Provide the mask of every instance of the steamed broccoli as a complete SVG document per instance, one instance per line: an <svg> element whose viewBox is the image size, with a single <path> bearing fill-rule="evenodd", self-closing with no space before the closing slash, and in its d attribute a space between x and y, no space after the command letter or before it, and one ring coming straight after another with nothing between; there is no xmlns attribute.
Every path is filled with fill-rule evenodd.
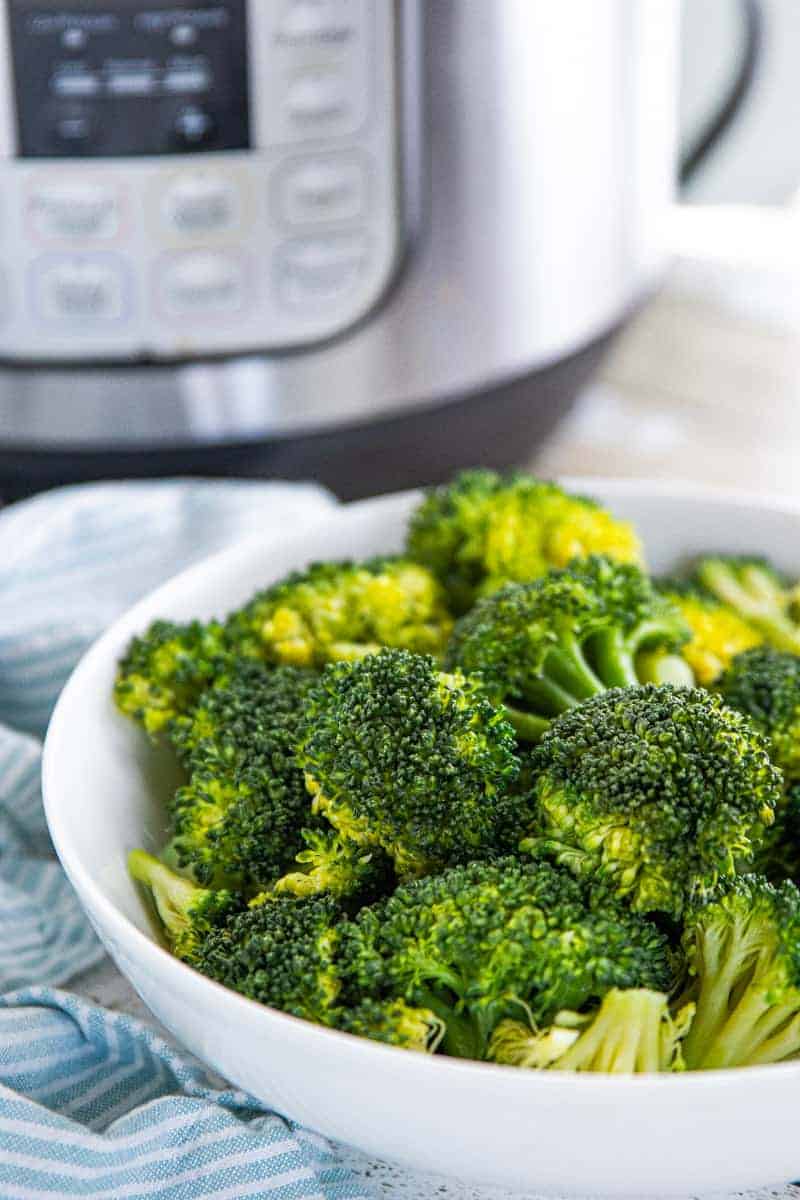
<svg viewBox="0 0 800 1200"><path fill-rule="evenodd" d="M236 906L229 893L201 888L173 872L144 851L134 851L128 860L132 877L149 888L174 953L210 978L264 1004L310 1020L327 1022L332 1018L340 985L334 964L341 911L329 896L298 900L271 896L249 907Z"/></svg>
<svg viewBox="0 0 800 1200"><path fill-rule="evenodd" d="M723 671L728 667L735 656L763 642L763 634L730 607L699 587L676 581L665 581L660 587L662 595L679 610L691 633L690 639L682 648L681 652L694 673L697 683L706 687L714 683Z"/></svg>
<svg viewBox="0 0 800 1200"><path fill-rule="evenodd" d="M581 876L598 880L641 912L660 911L678 917L689 902L710 895L718 884L752 862L779 804L782 780L779 772L770 762L764 737L741 715L704 690L649 686L610 690L557 718L535 751L537 821L533 836L522 842L522 848L549 855Z"/></svg>
<svg viewBox="0 0 800 1200"><path fill-rule="evenodd" d="M194 966L198 966L203 944L213 930L222 926L243 907L241 899L227 889L215 890L201 887L171 870L158 859L143 850L138 849L131 852L128 858L128 867L132 878L148 888L168 941L175 955Z"/></svg>
<svg viewBox="0 0 800 1200"><path fill-rule="evenodd" d="M231 664L217 685L207 690L189 716L174 720L170 738L189 771L189 782L178 790L170 806L174 834L172 846L178 865L190 870L199 883L253 890L266 887L291 866L303 844L302 829L313 822L309 795L293 753L301 734L306 699L316 676L311 672L289 667L267 669L259 663L239 659Z"/></svg>
<svg viewBox="0 0 800 1200"><path fill-rule="evenodd" d="M227 618L226 636L239 653L277 663L320 667L331 661L354 660L386 646L403 648L422 653L440 654L453 626L439 583L425 567L400 558L376 558L362 563L340 562L314 564L304 571L294 574L255 596L245 607Z"/></svg>
<svg viewBox="0 0 800 1200"><path fill-rule="evenodd" d="M648 578L638 567L593 556L527 584L511 584L483 599L456 624L444 664L480 677L492 701L504 704L519 737L537 741L554 716L611 687L633 685L648 681L641 674L691 685L694 679L684 661L673 654L688 637L688 630L676 608L657 594Z"/></svg>
<svg viewBox="0 0 800 1200"><path fill-rule="evenodd" d="M567 872L549 864L507 859L491 863L474 863L401 886L389 899L363 911L340 928L340 970L344 996L351 994L383 1000L401 999L436 1014L445 1026L444 1051L462 1057L484 1058L491 1035L503 1018L528 1014L534 1021L548 1022L564 1007L578 1009L603 997L611 988L650 987L661 990L672 985L673 961L667 939L651 922L606 898L592 905L583 886Z"/></svg>
<svg viewBox="0 0 800 1200"><path fill-rule="evenodd" d="M553 567L563 567L576 558L599 553L620 562L642 562L641 545L630 524L616 519L592 500L567 494L556 485L518 473L503 476L489 470L478 469L463 472L450 484L430 490L411 519L407 543L408 555L429 567L442 582L456 614L466 613L479 595L486 594L509 582L529 582Z"/></svg>
<svg viewBox="0 0 800 1200"><path fill-rule="evenodd" d="M694 579L702 587L736 612L743 619L758 630L769 643L779 649L800 655L800 621L798 617L798 593L770 563L758 557L708 556L695 564Z"/></svg>
<svg viewBox="0 0 800 1200"><path fill-rule="evenodd" d="M327 893L350 903L365 904L391 892L396 882L392 859L378 846L368 846L342 837L324 819L320 819L317 827L305 827L301 834L303 848L296 854L292 868L274 883L272 890L278 894L306 897L322 893Z"/></svg>
<svg viewBox="0 0 800 1200"><path fill-rule="evenodd" d="M521 1020L507 1019L499 1024L491 1039L488 1057L498 1063L530 1069L616 1073L644 1073L677 1071L685 1068L680 1045L691 1023L695 1007L690 1003L684 1006L674 1019L670 1012L667 996L662 993L640 988L623 990L613 989L607 993L596 1011L581 1014L569 1010L558 1013L550 1026L540 1030Z"/></svg>
<svg viewBox="0 0 800 1200"><path fill-rule="evenodd" d="M392 860L400 877L411 877L500 850L516 820L509 790L519 771L513 731L501 712L490 704L477 683L457 674L440 674L433 659L400 650L386 650L353 663L334 664L325 669L308 705L306 735L297 755L304 766L315 812L324 815L343 839L366 849L381 847Z"/></svg>
<svg viewBox="0 0 800 1200"><path fill-rule="evenodd" d="M429 1009L411 1006L401 999L384 1001L366 1000L351 1009L340 1008L335 1017L336 1027L346 1032L406 1049L433 1054L440 1046L445 1033L445 1023Z"/></svg>
<svg viewBox="0 0 800 1200"><path fill-rule="evenodd" d="M688 913L684 939L692 980L687 996L696 1003L696 1015L683 1046L686 1062L691 1069L742 1066L775 1062L800 1055L800 893L792 882L784 881L777 889L760 876L741 876L722 895Z"/></svg>
<svg viewBox="0 0 800 1200"><path fill-rule="evenodd" d="M772 759L789 782L800 781L800 657L762 645L738 655L718 682L717 690L727 704L745 714L768 739Z"/></svg>
<svg viewBox="0 0 800 1200"><path fill-rule="evenodd" d="M224 630L218 622L202 623L198 621L183 625L158 620L141 636L134 638L120 664L114 690L115 701L120 711L140 723L151 736L156 736L169 727L176 717L187 712L203 692L224 669L229 657Z"/></svg>

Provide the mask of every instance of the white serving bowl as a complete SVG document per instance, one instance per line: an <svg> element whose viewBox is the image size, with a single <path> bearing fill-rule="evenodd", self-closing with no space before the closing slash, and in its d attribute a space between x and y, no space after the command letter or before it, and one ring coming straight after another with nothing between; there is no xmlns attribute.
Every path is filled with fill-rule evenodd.
<svg viewBox="0 0 800 1200"><path fill-rule="evenodd" d="M417 498L407 494L347 506L308 531L265 544L248 541L185 572L140 602L88 651L63 691L51 723L44 754L44 795L49 826L62 863L105 946L154 1014L196 1055L276 1110L367 1153L445 1175L542 1193L647 1196L718 1192L786 1181L800 1174L800 1064L670 1076L611 1077L532 1072L410 1053L318 1027L256 1004L198 975L162 948L140 894L126 873L126 856L133 847L159 848L165 832L164 801L173 778L167 757L150 748L139 730L116 713L111 698L115 666L130 638L159 616L179 620L223 614L265 585L315 559L361 557L402 548L406 519ZM596 496L640 528L653 571L672 569L681 558L705 550L764 553L800 575L800 507L781 501L623 481L569 480L566 485Z"/></svg>

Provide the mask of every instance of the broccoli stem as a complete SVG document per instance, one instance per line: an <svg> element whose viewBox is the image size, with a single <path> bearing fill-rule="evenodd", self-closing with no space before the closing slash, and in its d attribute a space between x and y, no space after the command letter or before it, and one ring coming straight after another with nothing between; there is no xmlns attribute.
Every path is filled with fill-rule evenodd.
<svg viewBox="0 0 800 1200"><path fill-rule="evenodd" d="M485 1040L475 1020L468 1013L457 1011L453 1004L446 1003L435 993L426 989L419 994L417 1006L428 1009L443 1022L445 1031L440 1044L443 1053L455 1057L476 1060L484 1057Z"/></svg>
<svg viewBox="0 0 800 1200"><path fill-rule="evenodd" d="M704 935L699 947L702 964L701 977L702 981L695 1017L684 1042L684 1055L688 1068L693 1069L701 1066L707 1047L714 1041L725 1022L729 1013L731 995L737 983L742 977L751 954L738 954L729 950L727 937L709 928Z"/></svg>
<svg viewBox="0 0 800 1200"><path fill-rule="evenodd" d="M757 627L775 647L800 655L800 632L783 610L782 598L774 580L762 569L755 564L741 567L738 573L725 561L704 562L700 575L702 583L721 600L733 608Z"/></svg>
<svg viewBox="0 0 800 1200"><path fill-rule="evenodd" d="M756 1053L762 1041L768 1040L770 1035L776 1031L772 1026L773 1019L779 1026L786 1018L778 1006L773 1006L764 987L755 982L747 987L722 1028L712 1042L707 1045L701 1062L697 1065L704 1069L716 1069L750 1064L752 1055Z"/></svg>
<svg viewBox="0 0 800 1200"><path fill-rule="evenodd" d="M151 892L156 909L171 941L190 926L190 911L204 892L189 880L176 874L157 858L141 849L135 849L128 855L128 869L133 879L147 887Z"/></svg>
<svg viewBox="0 0 800 1200"><path fill-rule="evenodd" d="M800 1052L800 1015L796 1015L787 1020L782 1013L785 1023L773 1035L762 1042L759 1048L753 1051L748 1060L748 1065L760 1065L769 1064L797 1056Z"/></svg>
<svg viewBox="0 0 800 1200"><path fill-rule="evenodd" d="M518 737L522 740L533 743L538 742L550 727L550 720L523 711L513 706L505 705L505 712Z"/></svg>
<svg viewBox="0 0 800 1200"><path fill-rule="evenodd" d="M635 667L638 678L642 684L651 683L658 685L669 684L679 687L691 687L695 685L695 676L687 661L678 654L666 654L657 650L640 652L635 659Z"/></svg>
<svg viewBox="0 0 800 1200"><path fill-rule="evenodd" d="M590 667L584 655L582 647L577 638L563 635L559 647L554 647L548 652L545 663L545 673L561 687L577 700L587 699L605 690L603 682Z"/></svg>
<svg viewBox="0 0 800 1200"><path fill-rule="evenodd" d="M637 686L639 682L636 672L633 653L625 637L619 630L609 629L593 635L590 646L591 655L597 674L607 688Z"/></svg>

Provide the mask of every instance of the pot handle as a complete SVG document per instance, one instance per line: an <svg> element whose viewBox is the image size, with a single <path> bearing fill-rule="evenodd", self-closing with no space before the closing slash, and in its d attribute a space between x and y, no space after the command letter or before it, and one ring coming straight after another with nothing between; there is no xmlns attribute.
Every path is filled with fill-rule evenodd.
<svg viewBox="0 0 800 1200"><path fill-rule="evenodd" d="M765 17L763 0L739 0L744 30L743 46L734 77L726 94L710 120L693 141L683 150L680 161L679 180L681 185L685 186L728 131L748 99L757 75L763 48Z"/></svg>

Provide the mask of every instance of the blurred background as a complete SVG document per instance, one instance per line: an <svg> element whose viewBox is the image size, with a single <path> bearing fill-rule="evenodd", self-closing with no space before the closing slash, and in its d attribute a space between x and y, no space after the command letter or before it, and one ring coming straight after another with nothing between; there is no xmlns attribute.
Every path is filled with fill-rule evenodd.
<svg viewBox="0 0 800 1200"><path fill-rule="evenodd" d="M672 213L669 239L675 253L662 289L623 334L577 408L533 461L543 471L675 477L789 493L800 493L800 141L787 134L800 117L800 8L794 0L765 0L761 7L760 45L749 96L726 133L681 192L686 206ZM720 105L729 85L732 62L743 54L745 29L740 6L727 0L683 0L682 13L680 125L683 142L692 143Z"/></svg>
<svg viewBox="0 0 800 1200"><path fill-rule="evenodd" d="M795 0L494 0L141 0L4 0L0 5L0 494L6 501L59 483L118 476L227 475L318 479L346 498L437 481L463 465L531 465L544 473L644 474L782 491L797 491L800 288L800 7Z"/></svg>

